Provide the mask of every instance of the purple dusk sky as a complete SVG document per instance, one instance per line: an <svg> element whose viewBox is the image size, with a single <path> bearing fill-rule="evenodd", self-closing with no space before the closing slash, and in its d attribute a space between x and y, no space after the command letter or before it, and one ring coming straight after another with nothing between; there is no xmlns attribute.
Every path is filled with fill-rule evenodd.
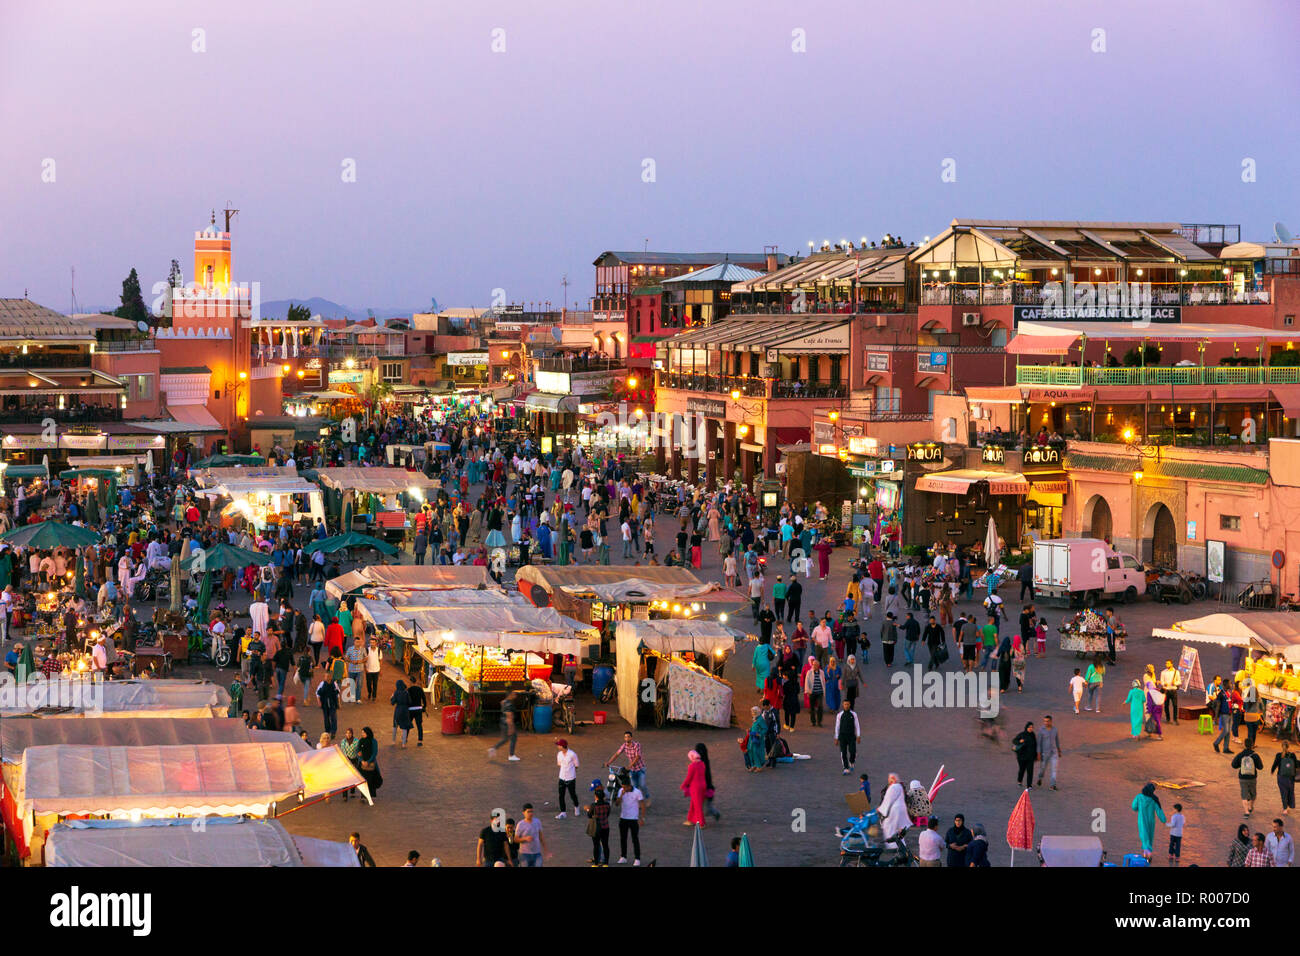
<svg viewBox="0 0 1300 956"><path fill-rule="evenodd" d="M236 0L219 4L165 0L6 0L0 9L0 292L68 311L70 266L81 306L115 305L123 275L137 266L147 293L177 257L190 280L192 233L228 201L242 210L235 222L235 279L261 282L264 300L319 295L356 308L486 305L499 286L510 301L560 301L567 272L570 304L592 293L595 256L605 249L758 250L806 251L807 240L937 234L954 217L1241 222L1245 239L1268 239L1278 218L1300 235L1297 157L1300 144L1300 15L1294 2L939 0L929 3L571 0L450 3L439 0ZM956 160L956 182L940 181L946 158ZM1242 182L1245 159L1255 160L1257 182ZM342 163L355 159L356 182L342 181ZM655 182L641 179L645 158L655 160ZM492 52L495 28L504 30L505 52ZM203 29L206 51L194 53L194 30ZM1100 28L1106 52L1092 52ZM55 182L41 180L51 158Z"/></svg>

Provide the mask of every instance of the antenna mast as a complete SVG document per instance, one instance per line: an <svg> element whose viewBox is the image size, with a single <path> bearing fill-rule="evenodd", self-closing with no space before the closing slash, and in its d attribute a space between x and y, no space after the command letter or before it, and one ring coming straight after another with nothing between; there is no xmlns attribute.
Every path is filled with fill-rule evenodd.
<svg viewBox="0 0 1300 956"><path fill-rule="evenodd" d="M240 210L232 208L230 201L228 201L227 206L223 211L225 219L225 231L229 234L231 226L231 221L234 215L238 214Z"/></svg>

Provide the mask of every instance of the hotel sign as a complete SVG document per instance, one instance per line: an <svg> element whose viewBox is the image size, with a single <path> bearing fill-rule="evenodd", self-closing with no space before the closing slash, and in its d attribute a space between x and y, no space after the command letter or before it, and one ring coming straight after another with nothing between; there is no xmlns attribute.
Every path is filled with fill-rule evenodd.
<svg viewBox="0 0 1300 956"><path fill-rule="evenodd" d="M925 353L917 354L918 362L918 372L931 372L946 373L948 369L948 352L933 352Z"/></svg>
<svg viewBox="0 0 1300 956"><path fill-rule="evenodd" d="M539 391L551 394L568 395L572 393L570 373L539 370L534 371L534 383Z"/></svg>
<svg viewBox="0 0 1300 956"><path fill-rule="evenodd" d="M687 410L689 414L700 414L709 418L726 419L726 404L724 400L701 398L687 398Z"/></svg>
<svg viewBox="0 0 1300 956"><path fill-rule="evenodd" d="M446 357L446 364L452 367L485 366L489 364L489 353L485 351L478 351L474 352L456 352L448 353Z"/></svg>
<svg viewBox="0 0 1300 956"><path fill-rule="evenodd" d="M907 445L907 460L928 463L943 461L943 445L931 442L927 443L913 443Z"/></svg>
<svg viewBox="0 0 1300 956"><path fill-rule="evenodd" d="M890 371L890 353L876 352L867 352L867 363L866 367L868 372L881 372L886 373Z"/></svg>
<svg viewBox="0 0 1300 956"><path fill-rule="evenodd" d="M1027 466L1034 465L1061 465L1061 452L1059 447L1038 445L1026 448L1023 453L1023 465Z"/></svg>

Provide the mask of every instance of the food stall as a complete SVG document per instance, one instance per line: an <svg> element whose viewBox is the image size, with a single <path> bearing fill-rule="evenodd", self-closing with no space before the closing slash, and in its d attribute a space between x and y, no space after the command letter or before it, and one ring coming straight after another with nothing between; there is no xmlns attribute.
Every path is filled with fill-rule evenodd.
<svg viewBox="0 0 1300 956"><path fill-rule="evenodd" d="M475 589L500 590L490 578L486 567L473 565L376 565L356 569L326 582L326 592L337 599L355 595L371 596L380 592L398 593L403 592L438 591L453 589Z"/></svg>
<svg viewBox="0 0 1300 956"><path fill-rule="evenodd" d="M199 492L219 507L222 527L229 527L239 518L246 519L260 532L285 522L304 522L314 527L317 521L325 518L321 489L298 474L295 466L253 466L249 467L215 467L199 471L196 476ZM298 503L300 498L305 500L305 508Z"/></svg>
<svg viewBox="0 0 1300 956"><path fill-rule="evenodd" d="M441 488L441 481L401 467L368 467L347 466L321 469L317 472L317 480L329 495L329 512L340 517L351 504L354 525L364 521L367 530L408 530L411 525L409 513L418 510L425 500L435 496Z"/></svg>
<svg viewBox="0 0 1300 956"><path fill-rule="evenodd" d="M395 609L397 616L383 625L389 632L408 642L416 665L407 672L427 686L432 703L452 702L464 706L466 726L475 733L489 716L499 713L501 700L510 692L532 692L534 679L548 684L557 655L580 655L586 627L580 622L560 616L555 610L501 604L436 608L403 606Z"/></svg>
<svg viewBox="0 0 1300 956"><path fill-rule="evenodd" d="M1300 621L1292 612L1219 613L1177 622L1170 627L1153 629L1153 636L1184 642L1217 644L1221 646L1240 648L1246 651L1243 669L1252 679L1262 702L1264 723L1280 734L1293 734L1296 728L1297 709L1300 705Z"/></svg>
<svg viewBox="0 0 1300 956"><path fill-rule="evenodd" d="M227 867L361 867L356 852L348 843L291 835L277 819L204 818L200 827L194 818L130 820L72 820L54 825L45 842L45 865L53 867L165 867L182 866Z"/></svg>
<svg viewBox="0 0 1300 956"><path fill-rule="evenodd" d="M618 623L615 634L619 713L635 729L643 717L651 717L657 727L674 720L725 728L732 724L733 686L715 673L735 647L735 633L729 628L713 620L626 620ZM652 700L646 702L642 682L645 678L653 681L656 691Z"/></svg>
<svg viewBox="0 0 1300 956"><path fill-rule="evenodd" d="M1060 646L1062 650L1072 651L1079 657L1101 653L1109 653L1105 622L1103 617L1090 608L1086 608L1063 620L1058 629L1061 635ZM1121 625L1116 628L1114 641L1116 652L1125 651L1127 633L1125 628Z"/></svg>
<svg viewBox="0 0 1300 956"><path fill-rule="evenodd" d="M356 787L369 802L371 796L363 778L337 748L299 753L288 743L249 743L151 746L37 746L26 749L15 774L5 776L2 806L6 833L18 858L28 862L42 861L45 837L51 828L69 817L120 820L234 816L273 817Z"/></svg>

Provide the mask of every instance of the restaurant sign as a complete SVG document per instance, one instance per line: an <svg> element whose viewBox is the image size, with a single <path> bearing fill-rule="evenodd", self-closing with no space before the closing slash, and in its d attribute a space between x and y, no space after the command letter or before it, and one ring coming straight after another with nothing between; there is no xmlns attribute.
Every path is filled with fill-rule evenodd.
<svg viewBox="0 0 1300 956"><path fill-rule="evenodd" d="M691 414L700 414L710 418L726 419L726 405L724 400L701 398L687 398L687 411Z"/></svg>
<svg viewBox="0 0 1300 956"><path fill-rule="evenodd" d="M1003 464L1005 461L1005 451L1001 446L989 444L983 447L981 458L982 463L991 464Z"/></svg>
<svg viewBox="0 0 1300 956"><path fill-rule="evenodd" d="M1023 453L1023 465L1027 466L1034 465L1061 465L1061 449L1056 446L1035 445L1025 449Z"/></svg>
<svg viewBox="0 0 1300 956"><path fill-rule="evenodd" d="M918 372L944 373L948 371L948 353L939 351L939 352L917 352L918 366Z"/></svg>
<svg viewBox="0 0 1300 956"><path fill-rule="evenodd" d="M868 456L873 456L877 455L879 451L877 439L873 437L859 436L855 436L848 439L848 448L850 453L854 455Z"/></svg>
<svg viewBox="0 0 1300 956"><path fill-rule="evenodd" d="M889 372L890 368L890 353L874 352L867 352L867 372Z"/></svg>
<svg viewBox="0 0 1300 956"><path fill-rule="evenodd" d="M907 460L927 463L943 461L943 446L933 442L924 443L913 443L907 445Z"/></svg>
<svg viewBox="0 0 1300 956"><path fill-rule="evenodd" d="M112 449L137 450L147 450L160 447L166 443L162 435L110 435L107 439L106 447Z"/></svg>
<svg viewBox="0 0 1300 956"><path fill-rule="evenodd" d="M830 422L813 421L813 441L816 444L829 443L834 443L835 439L835 426Z"/></svg>
<svg viewBox="0 0 1300 956"><path fill-rule="evenodd" d="M1013 320L1016 327L1022 322L1047 322L1058 321L1091 322L1136 321L1167 324L1181 322L1181 306L1167 306L1145 305L1135 300L1123 303L1090 305L1034 306L1013 306Z"/></svg>

